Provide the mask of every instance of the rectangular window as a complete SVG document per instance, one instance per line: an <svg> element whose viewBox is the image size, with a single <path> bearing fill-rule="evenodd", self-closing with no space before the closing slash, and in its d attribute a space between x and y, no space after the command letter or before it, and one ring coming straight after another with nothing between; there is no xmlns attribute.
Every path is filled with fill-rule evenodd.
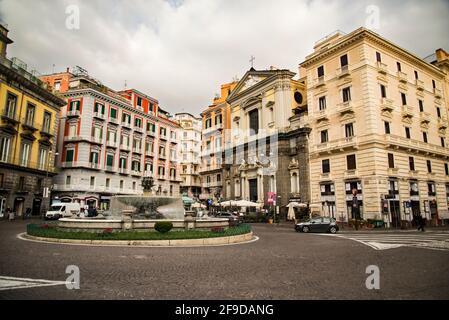
<svg viewBox="0 0 449 320"><path fill-rule="evenodd" d="M218 115L216 115L215 118L215 125L220 125L222 122L222 115L220 114Z"/></svg>
<svg viewBox="0 0 449 320"><path fill-rule="evenodd" d="M137 97L137 106L140 106L141 108L142 104L142 98L141 97Z"/></svg>
<svg viewBox="0 0 449 320"><path fill-rule="evenodd" d="M441 146L444 148L445 146L445 138L444 137L440 137Z"/></svg>
<svg viewBox="0 0 449 320"><path fill-rule="evenodd" d="M127 159L125 158L120 158L119 167L121 169L126 169L127 167Z"/></svg>
<svg viewBox="0 0 449 320"><path fill-rule="evenodd" d="M395 168L394 161L394 155L392 153L388 153L388 162L389 168Z"/></svg>
<svg viewBox="0 0 449 320"><path fill-rule="evenodd" d="M47 170L48 168L49 163L48 158L48 149L41 148L39 152L39 169L42 170Z"/></svg>
<svg viewBox="0 0 449 320"><path fill-rule="evenodd" d="M423 141L426 143L428 143L427 132L423 132Z"/></svg>
<svg viewBox="0 0 449 320"><path fill-rule="evenodd" d="M382 62L381 55L381 53L380 52L376 52L376 61L378 62Z"/></svg>
<svg viewBox="0 0 449 320"><path fill-rule="evenodd" d="M24 167L27 167L29 162L30 152L31 147L30 144L26 143L24 143L23 145L22 143L21 158L20 165Z"/></svg>
<svg viewBox="0 0 449 320"><path fill-rule="evenodd" d="M106 163L107 167L111 167L112 169L114 162L114 155L112 154L107 154L106 159Z"/></svg>
<svg viewBox="0 0 449 320"><path fill-rule="evenodd" d="M98 164L99 156L98 152L91 152L90 155L90 163L94 164Z"/></svg>
<svg viewBox="0 0 449 320"><path fill-rule="evenodd" d="M343 102L347 102L351 101L351 96L350 87L349 87L342 89L342 94Z"/></svg>
<svg viewBox="0 0 449 320"><path fill-rule="evenodd" d="M8 92L7 97L5 111L5 116L11 119L16 119L16 110L17 100L17 96L14 95Z"/></svg>
<svg viewBox="0 0 449 320"><path fill-rule="evenodd" d="M350 123L345 125L345 134L346 138L349 138L354 136L354 134L353 123Z"/></svg>
<svg viewBox="0 0 449 320"><path fill-rule="evenodd" d="M356 170L356 155L352 154L354 155L349 155L345 158L347 158L347 170Z"/></svg>
<svg viewBox="0 0 449 320"><path fill-rule="evenodd" d="M96 177L92 176L90 178L90 186L93 187L95 186L95 178Z"/></svg>
<svg viewBox="0 0 449 320"><path fill-rule="evenodd" d="M422 100L418 100L419 107L419 111L421 112L425 112L424 111L423 101Z"/></svg>
<svg viewBox="0 0 449 320"><path fill-rule="evenodd" d="M104 104L103 104L96 102L94 106L94 111L95 113L99 113L104 115L105 111L105 108Z"/></svg>
<svg viewBox="0 0 449 320"><path fill-rule="evenodd" d="M390 127L390 123L386 121L384 121L384 124L385 134L390 134L391 132Z"/></svg>
<svg viewBox="0 0 449 320"><path fill-rule="evenodd" d="M136 182L134 181L132 186L133 190L136 190Z"/></svg>
<svg viewBox="0 0 449 320"><path fill-rule="evenodd" d="M401 67L401 63L399 62L397 62L397 71L401 72L402 71Z"/></svg>
<svg viewBox="0 0 449 320"><path fill-rule="evenodd" d="M406 93L405 95L405 93L401 93L401 97L402 105L405 105L403 106L407 105Z"/></svg>
<svg viewBox="0 0 449 320"><path fill-rule="evenodd" d="M415 69L414 73L415 79L418 80L419 78L418 73Z"/></svg>
<svg viewBox="0 0 449 320"><path fill-rule="evenodd" d="M428 173L432 173L432 168L431 161L429 160L426 161L427 167L427 169Z"/></svg>
<svg viewBox="0 0 449 320"><path fill-rule="evenodd" d="M445 173L446 176L449 176L449 167L448 163L444 163Z"/></svg>
<svg viewBox="0 0 449 320"><path fill-rule="evenodd" d="M409 157L409 170L411 171L415 171L415 168L414 157Z"/></svg>
<svg viewBox="0 0 449 320"><path fill-rule="evenodd" d="M318 78L320 78L324 76L324 66L321 66L317 68L317 72Z"/></svg>
<svg viewBox="0 0 449 320"><path fill-rule="evenodd" d="M324 96L322 97L320 97L319 100L319 110L321 111L326 109L326 97Z"/></svg>
<svg viewBox="0 0 449 320"><path fill-rule="evenodd" d="M114 119L117 119L117 109L111 108L110 111L110 117Z"/></svg>
<svg viewBox="0 0 449 320"><path fill-rule="evenodd" d="M35 110L35 106L32 104L28 103L27 108L25 122L28 126L34 126L34 120Z"/></svg>
<svg viewBox="0 0 449 320"><path fill-rule="evenodd" d="M70 104L69 111L80 111L80 100L74 100L76 101L71 101Z"/></svg>
<svg viewBox="0 0 449 320"><path fill-rule="evenodd" d="M51 113L47 112L44 112L43 126L42 129L43 132L50 133L51 121Z"/></svg>
<svg viewBox="0 0 449 320"><path fill-rule="evenodd" d="M7 162L9 161L11 142L11 138L7 137L1 137L0 140L0 161L3 162Z"/></svg>
<svg viewBox="0 0 449 320"><path fill-rule="evenodd" d="M18 189L19 190L24 190L25 182L25 177L21 176L20 178L19 176Z"/></svg>
<svg viewBox="0 0 449 320"><path fill-rule="evenodd" d="M61 81L55 81L54 84L54 90L56 91L60 91L61 85Z"/></svg>
<svg viewBox="0 0 449 320"><path fill-rule="evenodd" d="M385 86L381 84L380 87L381 92L381 96L382 98L386 98L387 97L386 94L386 88Z"/></svg>
<svg viewBox="0 0 449 320"><path fill-rule="evenodd" d="M340 63L342 68L346 66L348 66L348 57L346 53L345 55L341 56L340 59Z"/></svg>
<svg viewBox="0 0 449 320"><path fill-rule="evenodd" d="M259 130L259 113L257 109L256 109L254 110L253 110L248 113L249 119L250 135L257 135Z"/></svg>
<svg viewBox="0 0 449 320"><path fill-rule="evenodd" d="M65 161L68 162L72 162L74 159L74 149L67 149L66 152Z"/></svg>
<svg viewBox="0 0 449 320"><path fill-rule="evenodd" d="M325 143L328 142L328 130L322 130L320 134L321 136L321 143Z"/></svg>
<svg viewBox="0 0 449 320"><path fill-rule="evenodd" d="M122 180L120 180L119 186L121 191L122 189L123 191L124 185L124 181Z"/></svg>
<svg viewBox="0 0 449 320"><path fill-rule="evenodd" d="M330 171L330 161L329 159L326 159L322 160L322 172L323 174L331 172Z"/></svg>
<svg viewBox="0 0 449 320"><path fill-rule="evenodd" d="M436 110L437 116L440 120L441 118L441 109L438 107L436 107Z"/></svg>
<svg viewBox="0 0 449 320"><path fill-rule="evenodd" d="M435 89L436 88L436 84L435 80L432 80L432 88Z"/></svg>
<svg viewBox="0 0 449 320"><path fill-rule="evenodd" d="M69 176L66 176L66 185L70 185L71 183L71 176L67 175Z"/></svg>
<svg viewBox="0 0 449 320"><path fill-rule="evenodd" d="M135 127L141 128L142 127L141 123L142 125L142 120L139 118L135 118L135 119L134 123Z"/></svg>
<svg viewBox="0 0 449 320"><path fill-rule="evenodd" d="M110 188L110 178L106 178L105 184L106 188Z"/></svg>
<svg viewBox="0 0 449 320"><path fill-rule="evenodd" d="M405 134L407 139L411 139L411 132L409 127L405 127Z"/></svg>

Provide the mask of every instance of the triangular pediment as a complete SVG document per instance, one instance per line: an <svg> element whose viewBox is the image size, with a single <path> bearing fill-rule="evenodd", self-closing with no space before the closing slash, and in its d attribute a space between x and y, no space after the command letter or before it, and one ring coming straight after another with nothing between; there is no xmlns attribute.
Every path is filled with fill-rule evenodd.
<svg viewBox="0 0 449 320"><path fill-rule="evenodd" d="M260 83L265 81L271 78L275 79L278 74L287 72L292 77L296 74L292 72L287 70L265 70L259 71L252 68L248 71L247 71L243 77L238 83L234 89L231 93L227 100L231 100L253 87Z"/></svg>

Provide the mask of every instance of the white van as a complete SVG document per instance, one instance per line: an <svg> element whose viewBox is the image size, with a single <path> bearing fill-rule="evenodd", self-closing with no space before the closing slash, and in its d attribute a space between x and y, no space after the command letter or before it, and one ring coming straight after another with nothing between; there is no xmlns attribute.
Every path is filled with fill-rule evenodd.
<svg viewBox="0 0 449 320"><path fill-rule="evenodd" d="M51 205L50 209L46 212L45 217L47 219L58 219L62 217L71 217L79 214L80 212L80 204L78 203L59 203Z"/></svg>

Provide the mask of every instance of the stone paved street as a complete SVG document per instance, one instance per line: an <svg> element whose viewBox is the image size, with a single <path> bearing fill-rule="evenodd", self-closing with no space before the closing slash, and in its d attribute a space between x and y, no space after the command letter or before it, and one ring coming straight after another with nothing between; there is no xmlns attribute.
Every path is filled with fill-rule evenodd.
<svg viewBox="0 0 449 320"><path fill-rule="evenodd" d="M0 290L0 299L311 299L449 299L449 251L404 246L385 250L378 250L363 243L342 237L326 236L314 234L300 234L291 229L267 225L254 225L253 229L259 240L253 243L219 247L187 248L154 248L98 247L37 243L18 239L17 235L25 230L26 223L22 221L9 222L1 221L0 226L0 283L2 277L10 277L57 281L66 281L65 269L69 265L78 265L81 273L81 290L68 290L64 285L36 286L27 285L23 288ZM380 269L380 290L367 290L365 286L366 277L365 270L368 265L377 265ZM410 231L406 237L424 236Z"/></svg>

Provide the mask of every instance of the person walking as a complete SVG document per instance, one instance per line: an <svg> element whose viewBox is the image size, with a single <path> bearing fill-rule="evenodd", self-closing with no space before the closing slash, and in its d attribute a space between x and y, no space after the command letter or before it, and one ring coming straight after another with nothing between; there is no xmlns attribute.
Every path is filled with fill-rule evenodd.
<svg viewBox="0 0 449 320"><path fill-rule="evenodd" d="M421 231L424 232L425 222L424 218L420 215L417 220L418 226L417 231Z"/></svg>
<svg viewBox="0 0 449 320"><path fill-rule="evenodd" d="M15 217L14 218L14 213L11 209L11 208L8 207L6 210L6 213L8 216L9 221L13 221Z"/></svg>

